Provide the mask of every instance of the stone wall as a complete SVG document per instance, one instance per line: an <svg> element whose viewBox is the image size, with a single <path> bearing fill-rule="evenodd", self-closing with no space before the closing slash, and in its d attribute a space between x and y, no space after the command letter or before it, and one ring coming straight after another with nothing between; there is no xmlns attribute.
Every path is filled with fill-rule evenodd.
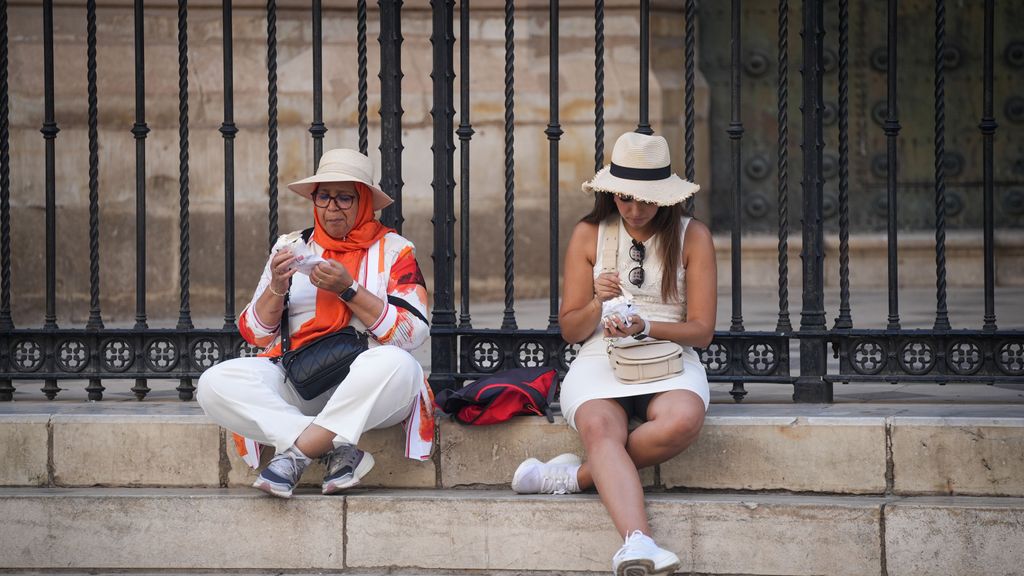
<svg viewBox="0 0 1024 576"><path fill-rule="evenodd" d="M135 318L135 183L133 14L128 2L101 2L98 11L100 258L101 300L104 319L116 322ZM189 11L189 214L191 311L196 318L221 316L224 309L224 151L219 128L223 118L222 26L219 2L192 2ZM44 309L45 158L43 137L42 10L36 1L9 6L13 299L15 323L22 326L39 323ZM180 279L177 14L173 2L146 2L146 120L152 131L147 138L147 311L153 319L177 318ZM59 321L79 323L87 317L89 297L86 18L84 6L59 2L55 10L55 54L57 239L57 310ZM517 298L544 296L548 288L549 247L548 216L548 14L545 2L518 2L515 29L515 265ZM470 30L472 95L471 256L474 298L500 297L503 285L504 169L504 15L499 1L475 2ZM265 260L268 238L268 181L266 13L260 2L236 2L233 15L235 152L236 303L239 310L247 302ZM562 1L560 55L560 120L564 133L559 150L560 255L575 222L590 206L579 185L594 172L594 19L592 2ZM404 233L417 244L420 263L428 277L432 277L431 14L423 5L406 3L402 20ZM312 118L312 29L308 3L277 2L281 232L308 226L311 206L288 191L284 185L308 174L314 162L308 126ZM352 2L326 2L323 25L325 148L357 145L356 22ZM639 19L631 2L607 2L605 22L605 126L607 160L617 134L635 128L638 112ZM656 4L652 19L651 124L672 142L676 171L683 172L683 14L673 3ZM379 169L380 97L377 11L370 1L368 40L370 154ZM708 174L706 87L699 85L698 92L698 173Z"/></svg>
<svg viewBox="0 0 1024 576"><path fill-rule="evenodd" d="M136 249L135 140L130 131L135 118L133 20L131 1L105 0L98 7L100 269L102 313L107 323L131 323L135 314ZM224 315L224 177L222 31L220 2L199 0L189 3L189 279L192 314L200 323ZM43 136L42 10L39 0L8 3L13 312L17 326L39 325L45 308L45 161ZM180 273L177 11L174 1L146 1L146 120L152 131L146 141L147 311L153 326L171 323L178 317ZM57 315L61 325L83 323L89 312L88 160L85 7L79 2L57 1L55 11L55 61L57 240ZM547 297L550 259L548 149L548 13L546 0L517 1L515 51L515 297ZM470 117L475 133L471 145L471 295L474 300L501 300L504 283L504 17L501 0L476 0L470 30L472 91ZM240 0L233 3L235 156L236 313L246 304L265 260L268 241L269 178L265 3ZM559 150L559 255L563 254L573 224L591 205L579 185L594 172L594 3L582 0L562 0L560 24L560 122L564 131ZM432 171L431 14L426 2L406 2L402 16L404 233L417 244L420 263L432 287ZM312 28L308 1L278 0L278 43L280 232L309 226L311 208L284 186L312 169ZM682 2L653 1L649 119L656 131L670 139L676 172L683 173L684 59ZM357 145L356 26L353 0L324 2L324 94L325 148ZM605 2L605 145L607 161L616 136L636 126L638 114L639 19L635 0L610 0ZM711 190L710 132L709 113L712 103L708 85L699 71L696 78L696 174L703 189L697 198L698 215L707 218L710 195L728 195L729 190ZM979 286L983 278L979 230L949 235L950 286ZM886 247L877 235L853 236L852 288L886 285ZM368 2L369 149L379 171L380 117L379 47L376 2ZM934 245L929 233L901 235L901 284L934 285ZM743 240L743 286L777 285L777 242L773 235ZM1005 230L996 235L996 282L1001 285L1024 283L1024 232ZM730 287L728 230L717 230L721 286ZM798 287L800 222L791 222L790 284ZM838 285L837 243L831 237L826 252L826 284ZM461 75L456 53L456 106ZM461 190L457 185L455 214L459 216Z"/></svg>

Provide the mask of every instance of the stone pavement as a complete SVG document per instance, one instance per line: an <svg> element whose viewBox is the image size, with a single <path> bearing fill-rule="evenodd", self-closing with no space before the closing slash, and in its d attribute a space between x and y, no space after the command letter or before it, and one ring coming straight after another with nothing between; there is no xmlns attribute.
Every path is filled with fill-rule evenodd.
<svg viewBox="0 0 1024 576"><path fill-rule="evenodd" d="M937 403L1024 404L1024 379L1022 382L991 385L965 384L904 384L868 383L835 384L834 393L836 403ZM745 289L742 305L744 327L749 331L774 330L778 317L778 296L775 290ZM981 288L952 288L947 297L950 321L954 329L981 328L984 311L984 297ZM904 329L925 329L933 326L935 314L935 293L933 289L907 288L900 291L899 313ZM859 289L851 293L851 312L855 328L885 328L888 311L888 292L877 289ZM998 326L1002 329L1024 330L1024 287L999 287L995 295L995 308ZM519 328L545 328L550 310L550 300L523 300L514 303ZM791 386L776 384L747 384L745 403L791 403ZM498 328L501 322L504 306L502 302L471 303L472 324L477 328ZM134 384L134 380L104 380L104 401L135 401L130 389ZM145 401L177 401L176 380L148 380L152 391ZM87 398L85 381L68 380L59 383L63 390L55 402L82 402ZM15 401L44 401L40 381L15 381ZM719 293L717 323L718 330L727 330L731 320L732 293L724 290ZM719 383L711 385L712 403L734 403L729 393L732 384ZM826 323L831 327L838 310L838 289L826 292ZM789 306L791 323L799 328L800 293L791 289ZM429 372L430 366L430 342L416 350L415 355ZM223 318L195 319L197 327L220 327ZM791 367L799 367L798 343L794 338L790 349ZM838 372L838 361L829 354L829 372Z"/></svg>

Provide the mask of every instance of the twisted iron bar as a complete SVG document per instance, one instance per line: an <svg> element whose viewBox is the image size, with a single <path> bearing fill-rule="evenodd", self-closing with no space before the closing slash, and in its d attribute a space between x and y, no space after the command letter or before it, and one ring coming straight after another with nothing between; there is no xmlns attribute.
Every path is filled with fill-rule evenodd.
<svg viewBox="0 0 1024 576"><path fill-rule="evenodd" d="M366 0L358 0L357 5L357 59L358 81L358 143L360 152L368 155L368 128L367 105L367 49L366 26L367 13Z"/></svg>
<svg viewBox="0 0 1024 576"><path fill-rule="evenodd" d="M946 196L944 166L945 158L945 81L944 71L946 14L945 9L945 0L936 0L935 77L934 97L935 101L935 153L936 251L936 278L937 300L936 316L934 330L949 330L951 326L948 316L947 303L946 260L945 248L946 208Z"/></svg>
<svg viewBox="0 0 1024 576"><path fill-rule="evenodd" d="M97 89L96 34L96 0L87 0L87 72L88 114L88 133L89 167L88 171L89 201L89 244L90 266L90 311L86 327L92 329L103 329L103 323L100 310L99 245L99 207L98 112Z"/></svg>
<svg viewBox="0 0 1024 576"><path fill-rule="evenodd" d="M180 243L179 247L180 257L180 307L177 329L193 329L190 313L190 291L189 210L189 106L188 101L187 0L178 0L178 61L179 83L179 229Z"/></svg>
<svg viewBox="0 0 1024 576"><path fill-rule="evenodd" d="M686 0L685 11L686 22L685 27L685 61L684 65L685 71L685 129L685 174L687 181L695 182L695 64L695 28L697 16L695 0ZM690 209L692 213L692 197L688 200Z"/></svg>
<svg viewBox="0 0 1024 576"><path fill-rule="evenodd" d="M402 174L402 155L404 148L402 141L402 119L404 112L401 102L402 82L404 75L401 66L401 49L404 39L401 29L401 16L402 0L379 0L381 25L378 41L380 46L381 64L378 76L381 84L381 104L380 108L381 128L381 139L378 147L381 155L381 187L395 202L383 210L381 220L385 225L395 228L401 234L404 220L402 212L402 192L404 185Z"/></svg>
<svg viewBox="0 0 1024 576"><path fill-rule="evenodd" d="M604 0L595 0L595 7L595 172L600 171L604 164L604 142L605 138L604 123L604 85L605 81L604 60L604 45L605 39L604 28Z"/></svg>
<svg viewBox="0 0 1024 576"><path fill-rule="evenodd" d="M777 163L778 169L778 250L779 272L778 284L779 298L779 309L776 332L789 332L793 330L789 311L788 266L788 237L789 233L788 212L789 203L788 192L788 107L789 103L788 84L789 77L788 68L789 49L788 45L789 23L789 0L780 0L778 7L778 83L777 87L778 155Z"/></svg>
<svg viewBox="0 0 1024 576"><path fill-rule="evenodd" d="M513 0L505 0L505 22L504 113L504 171L505 187L504 224L505 228L504 247L505 289L505 307L501 329L517 329L514 308L514 163L514 6Z"/></svg>
<svg viewBox="0 0 1024 576"><path fill-rule="evenodd" d="M188 96L188 69L187 0L179 0L178 9L179 90L179 185L180 207L179 211L180 241L180 298L181 302L177 329L193 329L190 308L190 286L189 185L189 119ZM195 389L189 377L179 379L179 384L176 388L180 400L190 400Z"/></svg>
<svg viewBox="0 0 1024 576"><path fill-rule="evenodd" d="M279 206L278 187L279 183L278 128L277 28L276 0L267 0L267 56L268 78L268 160L269 172L268 185L269 199L268 203L269 215L269 227L268 248L272 248L278 236L279 218Z"/></svg>
<svg viewBox="0 0 1024 576"><path fill-rule="evenodd" d="M11 314L11 263L10 240L10 159L9 136L8 55L8 29L7 4L6 0L0 0L1 4L0 9L0 275L0 330L13 330L15 326ZM5 395L6 384L0 382L0 395ZM8 390L13 394L13 386Z"/></svg>
<svg viewBox="0 0 1024 576"><path fill-rule="evenodd" d="M684 74L685 78L684 99L684 109L685 113L684 126L684 150L685 174L688 181L693 182L695 178L694 131L695 126L694 113L694 69L695 43L694 36L695 32L696 6L694 0L687 0L685 9L686 27L686 37L684 43ZM695 197L691 196L685 200L685 209L687 213L693 215L695 208Z"/></svg>
<svg viewBox="0 0 1024 576"><path fill-rule="evenodd" d="M835 329L851 329L853 326L850 303L849 240L849 95L848 68L848 40L849 36L848 13L848 0L840 0L838 73L839 175L838 194L839 214L839 223L840 305L839 314L834 324Z"/></svg>

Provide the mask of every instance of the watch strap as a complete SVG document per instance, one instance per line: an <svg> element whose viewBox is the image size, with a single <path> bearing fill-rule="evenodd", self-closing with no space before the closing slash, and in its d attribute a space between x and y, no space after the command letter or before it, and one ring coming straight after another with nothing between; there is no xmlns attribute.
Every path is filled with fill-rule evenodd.
<svg viewBox="0 0 1024 576"><path fill-rule="evenodd" d="M351 301L355 296L359 289L359 285L357 281L353 281L349 287L339 294L339 298L344 301L347 302Z"/></svg>

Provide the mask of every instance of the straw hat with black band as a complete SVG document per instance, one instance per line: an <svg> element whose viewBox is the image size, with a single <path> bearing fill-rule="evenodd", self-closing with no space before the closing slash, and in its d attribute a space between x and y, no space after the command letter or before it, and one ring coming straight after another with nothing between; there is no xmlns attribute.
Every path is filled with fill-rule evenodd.
<svg viewBox="0 0 1024 576"><path fill-rule="evenodd" d="M374 183L374 167L372 161L366 156L354 150L348 149L331 149L322 155L316 174L288 185L289 189L305 198L310 199L318 184L328 182L357 182L365 185L372 190L374 212L380 210L393 203L393 200Z"/></svg>
<svg viewBox="0 0 1024 576"><path fill-rule="evenodd" d="M683 179L672 172L668 142L663 137L627 132L618 138L613 149L611 163L603 168L589 181L582 184L583 192L605 192L632 197L637 200L662 206L670 206L686 200L700 189L698 185Z"/></svg>

